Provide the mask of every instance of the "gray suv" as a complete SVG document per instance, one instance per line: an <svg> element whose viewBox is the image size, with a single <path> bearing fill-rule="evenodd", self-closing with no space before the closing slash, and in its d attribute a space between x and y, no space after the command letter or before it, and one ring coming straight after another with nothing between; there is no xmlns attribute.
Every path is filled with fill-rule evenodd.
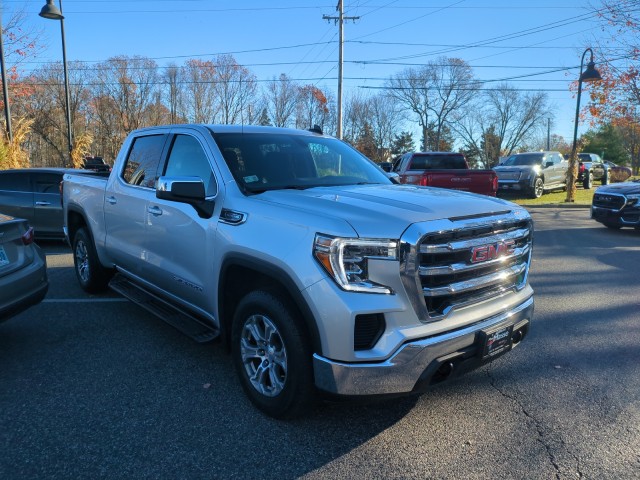
<svg viewBox="0 0 640 480"><path fill-rule="evenodd" d="M494 168L498 177L498 192L522 192L533 198L539 198L546 191L555 189L566 188L566 178L568 163L558 151L542 151L540 152L532 152L520 153L509 156L506 160Z"/></svg>
<svg viewBox="0 0 640 480"><path fill-rule="evenodd" d="M65 173L97 174L87 170L57 168L25 168L21 169L0 170L0 213L26 219L34 229L36 238L40 240L57 239L64 239L62 206L61 202L60 183ZM102 175L108 176L108 171Z"/></svg>

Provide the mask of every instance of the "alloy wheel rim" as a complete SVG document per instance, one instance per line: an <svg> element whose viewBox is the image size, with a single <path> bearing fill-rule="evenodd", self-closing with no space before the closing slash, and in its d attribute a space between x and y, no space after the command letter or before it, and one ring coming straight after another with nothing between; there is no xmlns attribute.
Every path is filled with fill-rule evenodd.
<svg viewBox="0 0 640 480"><path fill-rule="evenodd" d="M87 282L89 277L89 268L88 255L86 245L82 242L78 242L75 253L76 260L77 270L79 276L83 282Z"/></svg>
<svg viewBox="0 0 640 480"><path fill-rule="evenodd" d="M287 377L287 357L285 345L275 324L267 316L255 314L249 317L244 323L240 341L240 352L246 375L255 390L268 397L275 397L283 391Z"/></svg>

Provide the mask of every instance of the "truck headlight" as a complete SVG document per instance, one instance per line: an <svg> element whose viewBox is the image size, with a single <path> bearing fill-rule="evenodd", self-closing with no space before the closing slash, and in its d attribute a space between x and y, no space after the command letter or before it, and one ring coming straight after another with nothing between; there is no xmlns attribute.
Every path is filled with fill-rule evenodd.
<svg viewBox="0 0 640 480"><path fill-rule="evenodd" d="M640 194L626 194L627 202L625 203L630 206L638 204L640 200Z"/></svg>
<svg viewBox="0 0 640 480"><path fill-rule="evenodd" d="M383 239L372 239L342 238L325 235L317 234L314 243L314 256L341 288L348 291L387 294L393 293L390 287L373 282L369 277L369 270L368 265L370 260L397 260L398 242L393 240Z"/></svg>

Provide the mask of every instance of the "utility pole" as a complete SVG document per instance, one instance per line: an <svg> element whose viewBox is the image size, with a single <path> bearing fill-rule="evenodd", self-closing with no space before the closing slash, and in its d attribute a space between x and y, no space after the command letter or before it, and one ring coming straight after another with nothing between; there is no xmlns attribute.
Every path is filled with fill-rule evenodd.
<svg viewBox="0 0 640 480"><path fill-rule="evenodd" d="M552 119L548 118L547 139L547 151L551 150L550 149L550 126L551 120Z"/></svg>
<svg viewBox="0 0 640 480"><path fill-rule="evenodd" d="M6 124L7 135L9 142L13 142L13 136L11 122L11 118L9 101L8 90L8 81L6 76L5 61L3 43L2 34L1 15L0 18L0 52L1 72L3 91L4 108L5 112Z"/></svg>
<svg viewBox="0 0 640 480"><path fill-rule="evenodd" d="M334 17L326 15L323 15L323 19L328 21L333 20L339 27L339 55L338 78L337 107L337 137L342 140L342 94L343 72L343 45L344 41L343 32L343 28L344 20L357 20L361 17L345 17L343 9L343 0L339 0L335 10L338 11L338 16Z"/></svg>

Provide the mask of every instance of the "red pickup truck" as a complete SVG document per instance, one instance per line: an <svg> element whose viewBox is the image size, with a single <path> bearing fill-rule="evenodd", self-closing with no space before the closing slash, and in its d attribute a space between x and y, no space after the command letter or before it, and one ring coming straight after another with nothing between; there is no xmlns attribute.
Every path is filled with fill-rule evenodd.
<svg viewBox="0 0 640 480"><path fill-rule="evenodd" d="M400 183L453 189L460 190L492 196L496 196L498 185L497 174L492 170L470 169L463 154L452 152L411 152L398 157L394 162L392 171L398 174Z"/></svg>

